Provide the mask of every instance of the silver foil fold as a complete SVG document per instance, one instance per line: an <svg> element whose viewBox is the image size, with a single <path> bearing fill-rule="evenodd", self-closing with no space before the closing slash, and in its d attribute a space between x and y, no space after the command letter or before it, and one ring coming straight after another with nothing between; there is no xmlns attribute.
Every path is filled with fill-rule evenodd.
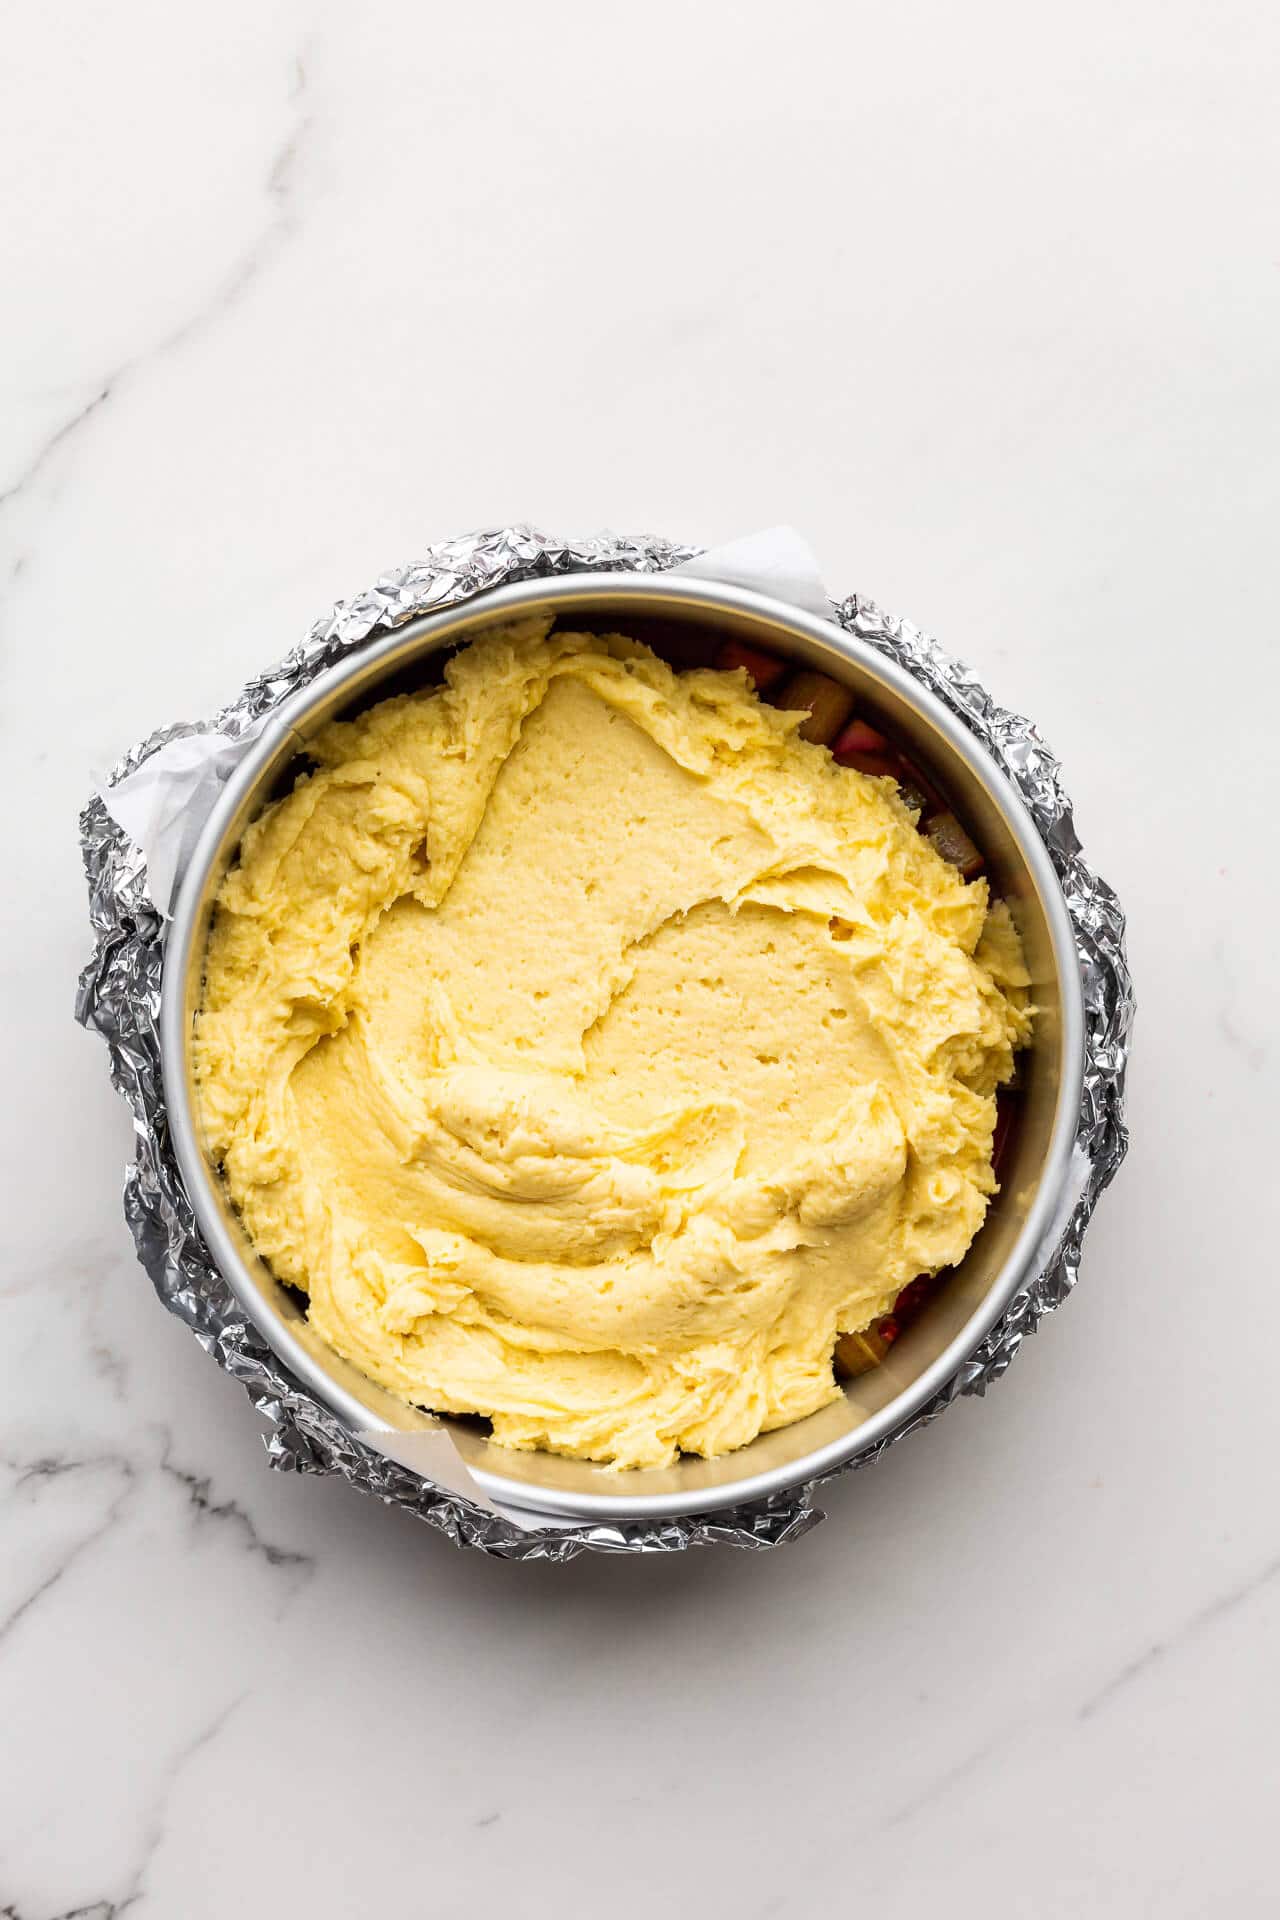
<svg viewBox="0 0 1280 1920"><path fill-rule="evenodd" d="M528 1533L370 1451L284 1367L245 1318L203 1245L169 1142L158 1033L164 928L146 893L144 858L94 796L79 820L95 949L79 980L75 1016L107 1041L112 1079L135 1119L136 1158L125 1174L124 1208L138 1254L161 1299L226 1371L241 1381L271 1428L266 1441L270 1464L282 1470L332 1473L427 1520L456 1543L504 1557L564 1561L584 1551L669 1552L718 1542L760 1550L798 1538L821 1520L813 1481L731 1510L684 1518L613 1522ZM1125 956L1124 919L1114 893L1085 863L1057 762L1029 721L998 706L971 669L947 655L930 637L855 594L831 607L834 619L903 667L951 708L995 757L1022 795L1059 875L1074 929L1086 1002L1086 1065L1076 1144L1089 1163L1085 1186L1050 1261L1013 1299L1002 1318L943 1390L884 1440L837 1471L863 1466L963 1395L981 1394L1003 1374L1026 1337L1077 1282L1084 1229L1125 1154L1124 1080L1135 998ZM524 525L468 534L428 549L422 561L385 575L368 591L335 606L281 662L253 680L211 723L167 727L131 749L110 774L113 783L169 739L213 726L233 735L376 634L515 580L586 571L663 571L702 551L655 538L608 535L564 543Z"/></svg>

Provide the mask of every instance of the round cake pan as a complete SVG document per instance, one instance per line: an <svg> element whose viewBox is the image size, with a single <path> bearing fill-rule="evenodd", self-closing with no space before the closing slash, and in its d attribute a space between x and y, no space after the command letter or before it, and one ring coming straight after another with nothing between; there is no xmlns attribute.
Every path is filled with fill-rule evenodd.
<svg viewBox="0 0 1280 1920"><path fill-rule="evenodd" d="M518 614L550 611L569 629L625 632L650 643L674 664L708 661L717 642L730 638L771 650L842 680L939 786L984 852L993 891L1008 900L1023 938L1038 1012L1032 1046L1022 1058L1020 1117L987 1218L967 1256L876 1368L848 1383L839 1402L717 1460L683 1458L669 1469L618 1471L550 1454L502 1449L465 1421L448 1423L470 1473L489 1498L506 1505L577 1518L650 1518L725 1509L816 1478L876 1445L948 1383L1027 1279L1066 1188L1082 1085L1084 1014L1078 961L1066 906L1048 854L1012 784L959 720L901 669L839 626L744 590L665 575L579 574L503 587L445 612L414 620L341 661L279 707L228 784L204 829L181 887L166 948L161 1015L165 1092L173 1144L199 1226L215 1261L249 1318L283 1362L354 1431L393 1436L437 1425L437 1418L396 1400L337 1355L308 1325L305 1299L279 1284L251 1246L203 1142L194 1093L192 1037L213 902L247 825L268 801L291 788L317 729L389 694L438 680L446 653Z"/></svg>

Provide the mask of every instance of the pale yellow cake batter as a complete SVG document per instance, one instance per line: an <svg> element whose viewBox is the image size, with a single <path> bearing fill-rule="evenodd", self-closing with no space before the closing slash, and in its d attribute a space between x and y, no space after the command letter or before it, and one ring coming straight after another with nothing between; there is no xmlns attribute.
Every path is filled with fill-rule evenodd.
<svg viewBox="0 0 1280 1920"><path fill-rule="evenodd" d="M993 1094L1029 1031L1028 980L1008 912L943 862L915 828L892 783L840 768L734 674L673 671L634 641L552 632L538 619L481 639L450 663L444 688L389 700L318 739L315 771L253 825L218 900L196 1044L202 1118L248 1232L277 1275L309 1293L311 1323L337 1350L397 1394L426 1408L491 1415L495 1440L634 1467L667 1464L680 1450L717 1455L812 1412L834 1397L832 1343L885 1311L907 1280L960 1259L983 1219L992 1179Z"/></svg>

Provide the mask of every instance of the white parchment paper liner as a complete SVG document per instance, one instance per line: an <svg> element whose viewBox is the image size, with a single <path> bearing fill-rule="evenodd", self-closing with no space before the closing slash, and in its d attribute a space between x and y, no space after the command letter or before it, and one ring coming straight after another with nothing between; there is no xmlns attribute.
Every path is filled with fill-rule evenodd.
<svg viewBox="0 0 1280 1920"><path fill-rule="evenodd" d="M264 718L279 702L375 635L514 580L585 571L664 571L678 566L766 591L832 619L897 662L944 701L987 747L1022 793L1060 878L1075 931L1087 1014L1085 1078L1069 1194L1041 1253L1040 1271L1016 1294L1001 1320L941 1392L893 1433L837 1471L864 1465L964 1394L980 1394L1003 1374L1024 1339L1076 1284L1084 1228L1125 1153L1124 1080L1134 1000L1124 949L1124 920L1114 894L1084 861L1057 763L1030 722L999 707L970 669L946 655L935 641L859 596L827 601L805 544L787 528L707 554L660 539L611 535L566 543L521 525L471 534L430 548L421 562L384 576L370 591L337 605L279 664L254 680L210 724L169 726L130 750L80 816L95 947L78 985L77 1019L107 1040L113 1081L133 1113L137 1152L125 1180L124 1209L141 1260L165 1305L188 1324L206 1350L243 1385L270 1426L266 1447L272 1465L285 1471L333 1472L432 1523L457 1543L506 1557L565 1560L585 1550L660 1552L719 1542L762 1550L797 1538L822 1519L811 1482L730 1511L668 1519L542 1526L467 1496L465 1472L442 1486L364 1444L285 1368L246 1319L203 1244L169 1144L158 1036L165 915L199 825Z"/></svg>

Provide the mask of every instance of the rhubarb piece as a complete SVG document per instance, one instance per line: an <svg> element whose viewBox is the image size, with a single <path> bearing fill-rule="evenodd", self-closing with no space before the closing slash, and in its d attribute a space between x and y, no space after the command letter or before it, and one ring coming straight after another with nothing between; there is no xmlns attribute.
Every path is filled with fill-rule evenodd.
<svg viewBox="0 0 1280 1920"><path fill-rule="evenodd" d="M937 1288L939 1278L938 1274L923 1274L907 1284L898 1295L893 1308L893 1315L900 1325L907 1323L916 1316Z"/></svg>
<svg viewBox="0 0 1280 1920"><path fill-rule="evenodd" d="M1002 1087L996 1094L996 1120L993 1134L992 1155L993 1170L998 1180L1009 1145L1018 1104L1017 1097Z"/></svg>
<svg viewBox="0 0 1280 1920"><path fill-rule="evenodd" d="M890 776L896 780L905 804L922 815L941 810L941 800L917 765L897 752L886 736L861 719L853 719L840 733L832 750L837 761L874 777Z"/></svg>
<svg viewBox="0 0 1280 1920"><path fill-rule="evenodd" d="M903 757L901 762L902 771L897 780L904 803L923 818L943 809L941 800L915 762Z"/></svg>
<svg viewBox="0 0 1280 1920"><path fill-rule="evenodd" d="M806 717L797 729L800 737L812 743L829 746L838 736L848 720L854 704L853 695L839 683L824 674L803 670L790 677L774 699L774 704L788 711L805 711Z"/></svg>
<svg viewBox="0 0 1280 1920"><path fill-rule="evenodd" d="M942 1282L944 1274L920 1274L901 1290L890 1313L882 1316L858 1333L844 1333L837 1338L833 1354L833 1363L837 1378L848 1380L869 1371L884 1360L890 1348L906 1327L915 1319Z"/></svg>
<svg viewBox="0 0 1280 1920"><path fill-rule="evenodd" d="M841 1334L836 1340L833 1355L834 1371L838 1379L848 1380L870 1371L882 1362L896 1334L896 1325L890 1337L885 1338L880 1330L886 1324L880 1320L862 1332Z"/></svg>
<svg viewBox="0 0 1280 1920"><path fill-rule="evenodd" d="M833 747L833 756L842 763L848 756L867 755L892 756L892 750L886 737L861 719L853 719L842 730Z"/></svg>
<svg viewBox="0 0 1280 1920"><path fill-rule="evenodd" d="M786 662L767 652L730 640L722 643L715 656L715 666L726 671L741 669L746 672L757 692L763 693L778 683L787 670Z"/></svg>
<svg viewBox="0 0 1280 1920"><path fill-rule="evenodd" d="M898 779L902 769L902 764L886 737L864 721L854 718L839 734L832 749L833 757L840 763L872 777L891 777Z"/></svg>
<svg viewBox="0 0 1280 1920"><path fill-rule="evenodd" d="M904 804L913 812L922 817L931 810L931 800L928 791L920 784L910 763L903 761L900 765L900 770L896 777L900 796Z"/></svg>
<svg viewBox="0 0 1280 1920"><path fill-rule="evenodd" d="M903 772L901 761L892 753L877 754L868 753L864 754L846 754L841 757L841 764L852 768L870 777L889 777L898 782Z"/></svg>
<svg viewBox="0 0 1280 1920"><path fill-rule="evenodd" d="M951 812L942 812L933 815L924 822L923 830L943 859L959 869L965 880L971 880L983 871L984 864L983 856L964 828Z"/></svg>

